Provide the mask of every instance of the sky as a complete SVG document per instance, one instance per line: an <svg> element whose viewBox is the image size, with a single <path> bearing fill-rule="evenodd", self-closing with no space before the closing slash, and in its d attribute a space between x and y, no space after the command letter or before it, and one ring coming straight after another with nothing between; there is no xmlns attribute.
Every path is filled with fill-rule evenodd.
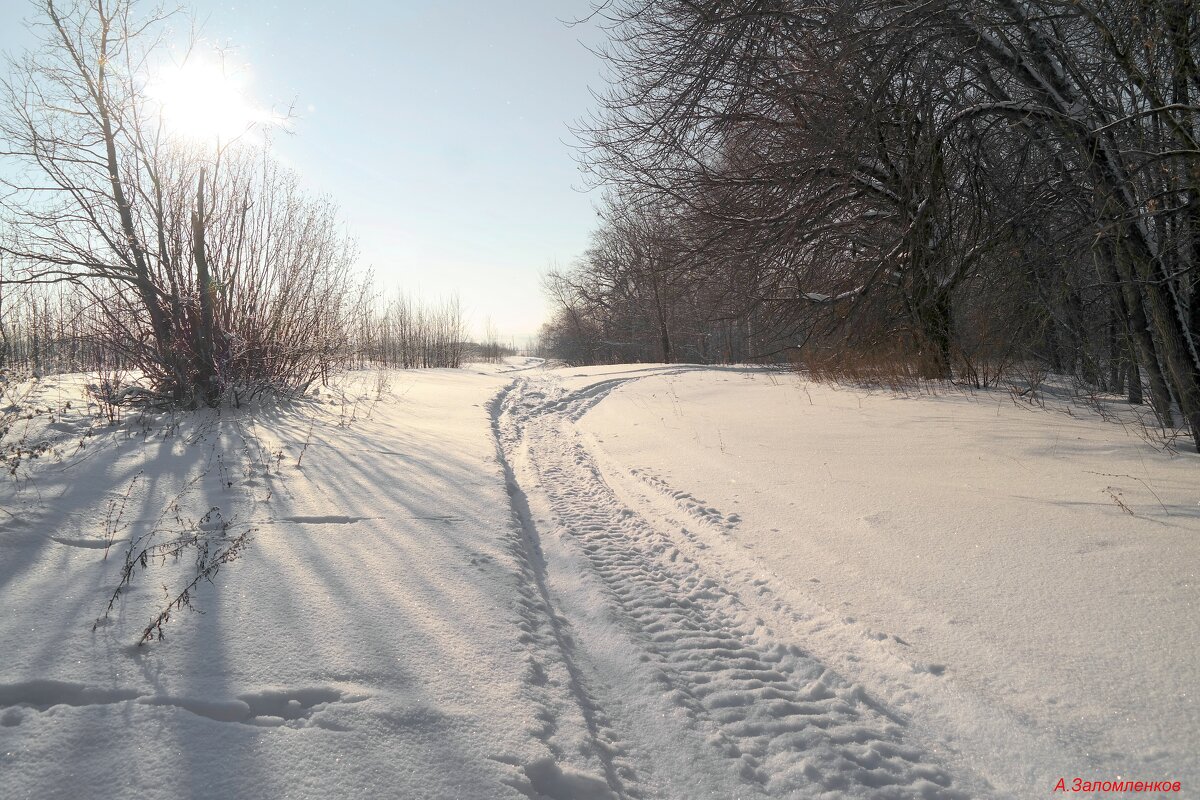
<svg viewBox="0 0 1200 800"><path fill-rule="evenodd" d="M480 0L347 0L343 2L225 2L186 0L208 42L232 46L249 95L258 104L296 111L291 134L272 136L277 157L298 171L309 191L330 195L339 205L347 228L359 243L362 265L373 270L381 287L400 289L432 301L457 293L476 334L489 318L501 338L521 341L535 333L547 314L540 276L554 264L566 265L582 252L595 221L596 192L585 192L568 125L584 116L594 104L588 88L601 88L601 61L584 46L601 42L602 34L593 24L565 25L589 13L591 0L525 0L504 4ZM0 49L17 53L30 43L21 23L34 8L18 0L0 2Z"/></svg>

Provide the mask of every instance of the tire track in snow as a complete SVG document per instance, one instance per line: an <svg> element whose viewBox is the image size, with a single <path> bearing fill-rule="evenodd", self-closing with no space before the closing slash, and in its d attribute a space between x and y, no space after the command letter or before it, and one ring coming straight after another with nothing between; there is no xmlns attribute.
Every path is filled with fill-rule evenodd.
<svg viewBox="0 0 1200 800"><path fill-rule="evenodd" d="M674 704L686 711L705 740L699 758L727 761L729 768L761 794L939 800L965 799L936 759L907 737L903 722L794 645L761 635L735 594L704 574L703 567L681 553L668 535L619 501L575 432L572 424L620 385L647 375L601 381L575 393L566 392L554 377L516 380L493 405L493 422L511 489L521 492L525 535L536 541L537 533L511 465L522 447L559 527L582 553L645 654L640 658ZM542 565L537 591L547 608L554 608ZM597 696L620 691L620 687L598 687ZM626 728L638 728L637 720L624 720ZM685 370L650 373L659 376Z"/></svg>
<svg viewBox="0 0 1200 800"><path fill-rule="evenodd" d="M518 537L511 549L521 567L520 608L523 645L527 645L527 683L539 708L539 718L545 725L532 733L548 747L553 756L522 765L525 781L514 781L514 787L535 797L547 797L553 800L599 800L603 798L641 798L633 768L627 763L605 715L591 695L574 660L574 642L567 628L568 622L556 612L546 582L544 557L525 493L517 481L506 443L511 441L510 416L506 415L514 388L522 386L525 379L519 379L500 392L491 402L490 408L499 461L503 471ZM570 737L562 731L563 714L579 717L588 739L573 752L559 741ZM599 764L603 781L574 765L579 756ZM574 708L563 708L562 697L555 697L554 685L564 687Z"/></svg>

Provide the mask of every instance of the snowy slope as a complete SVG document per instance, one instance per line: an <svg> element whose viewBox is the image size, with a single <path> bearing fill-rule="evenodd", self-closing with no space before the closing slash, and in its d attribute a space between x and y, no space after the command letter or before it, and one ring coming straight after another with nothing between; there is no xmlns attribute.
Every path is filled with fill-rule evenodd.
<svg viewBox="0 0 1200 800"><path fill-rule="evenodd" d="M1076 410L1076 417L1021 406L1002 394L897 397L839 389L763 372L706 370L658 377L623 385L583 421L584 439L609 482L720 552L715 560L746 581L761 581L770 606L791 619L790 634L834 668L861 682L926 733L942 735L956 757L1017 797L1040 796L1061 776L1182 778L1185 786L1200 782L1194 755L1200 751L1199 671L1194 656L1199 650L1200 481L1196 454L1166 455L1125 430Z"/></svg>
<svg viewBox="0 0 1200 800"><path fill-rule="evenodd" d="M357 376L293 405L98 424L85 414L77 378L50 379L37 388L35 407L56 410L21 421L24 440L47 448L0 488L0 798L127 797L699 798L704 797L950 798L1046 796L1059 776L1172 778L1194 786L1200 733L1195 705L1197 489L1194 456L1164 456L1109 423L1020 408L996 398L859 396L762 370L653 366L553 370L530 358L499 365ZM189 575L190 560L152 562L95 632L130 542L154 530L161 539L214 529L212 507L230 535L253 529L247 551L194 594L199 614L179 611L164 628L166 639L135 646L144 625Z"/></svg>

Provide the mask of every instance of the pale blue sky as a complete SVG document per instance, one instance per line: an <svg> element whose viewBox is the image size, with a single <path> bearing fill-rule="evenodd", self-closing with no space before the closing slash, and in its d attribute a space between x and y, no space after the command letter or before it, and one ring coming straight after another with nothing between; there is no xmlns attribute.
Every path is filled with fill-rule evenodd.
<svg viewBox="0 0 1200 800"><path fill-rule="evenodd" d="M587 14L590 0L524 0L502 4L480 0L347 0L343 2L223 2L191 0L206 39L234 44L238 59L249 65L249 92L262 103L296 107L295 136L276 136L277 155L300 172L310 190L330 194L341 205L343 218L360 243L364 266L373 267L382 284L403 288L431 299L457 291L477 331L489 315L501 335L521 338L535 332L546 313L539 276L552 262L568 263L582 251L594 219L595 195L577 192L582 181L572 155L567 124L586 114L592 102L587 88L599 86L600 62L580 42L595 43L601 35L592 25L569 27L559 21ZM23 2L4 0L0 14L0 47L11 52L27 43L19 24L32 10Z"/></svg>

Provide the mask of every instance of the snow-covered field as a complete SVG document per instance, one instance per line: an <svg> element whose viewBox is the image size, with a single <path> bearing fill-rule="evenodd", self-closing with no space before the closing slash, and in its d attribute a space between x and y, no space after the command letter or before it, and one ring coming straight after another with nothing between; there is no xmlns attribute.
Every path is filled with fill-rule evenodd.
<svg viewBox="0 0 1200 800"><path fill-rule="evenodd" d="M1170 454L1089 413L1031 409L1000 393L897 396L832 387L768 369L671 365L548 369L532 358L503 365L355 376L289 406L128 419L111 427L89 416L78 376L47 379L34 391L36 413L9 435L40 451L0 483L0 797L493 798L1048 798L1059 779L1181 781L1184 797L1200 783L1199 620L1200 469L1196 454ZM195 546L176 559L149 558L104 617L131 545L190 541L217 553L249 529L247 549L191 595L198 613L176 609L159 639L137 646L144 627L195 576Z"/></svg>

